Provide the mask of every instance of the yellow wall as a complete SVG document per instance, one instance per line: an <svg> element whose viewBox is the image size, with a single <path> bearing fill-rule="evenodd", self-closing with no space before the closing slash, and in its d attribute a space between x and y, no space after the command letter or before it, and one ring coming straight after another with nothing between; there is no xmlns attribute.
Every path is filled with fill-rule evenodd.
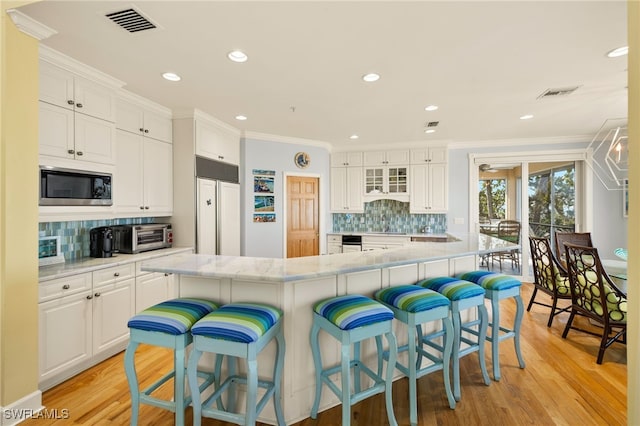
<svg viewBox="0 0 640 426"><path fill-rule="evenodd" d="M38 41L18 30L5 11L31 2L15 2L3 1L0 20L0 349L0 406L7 406L38 390L38 263L37 259L38 215Z"/></svg>
<svg viewBox="0 0 640 426"><path fill-rule="evenodd" d="M628 5L628 31L629 47L628 70L629 124L628 128L629 140L629 193L628 241L629 259L640 259L640 239L637 238L640 233L640 86L640 3L636 0L629 0ZM627 425L640 425L640 361L639 357L640 323L640 289L638 285L640 281L640 262L633 261L628 263L628 276L629 282L628 299L629 303L627 359L628 363L627 376L628 380L627 407L628 416Z"/></svg>

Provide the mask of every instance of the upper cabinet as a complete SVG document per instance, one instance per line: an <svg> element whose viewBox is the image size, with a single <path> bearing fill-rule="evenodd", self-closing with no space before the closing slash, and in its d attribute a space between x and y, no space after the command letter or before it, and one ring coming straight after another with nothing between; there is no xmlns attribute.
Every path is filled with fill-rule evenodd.
<svg viewBox="0 0 640 426"><path fill-rule="evenodd" d="M411 164L439 163L448 163L448 150L446 146L437 146L439 147L434 147L417 149L413 149L410 151L411 155Z"/></svg>
<svg viewBox="0 0 640 426"><path fill-rule="evenodd" d="M171 143L172 141L172 120L171 111L163 107L139 99L135 99L129 94L121 93L117 100L116 107L116 128L158 140Z"/></svg>
<svg viewBox="0 0 640 426"><path fill-rule="evenodd" d="M402 165L408 165L410 158L410 150L394 150L392 151L376 151L364 152L363 157L364 166L379 166Z"/></svg>
<svg viewBox="0 0 640 426"><path fill-rule="evenodd" d="M196 115L195 120L195 154L201 156L231 164L238 165L240 160L240 138L238 132L231 129L226 125L212 118L205 117L201 115Z"/></svg>
<svg viewBox="0 0 640 426"><path fill-rule="evenodd" d="M331 167L355 167L363 165L363 152L336 152L331 154Z"/></svg>
<svg viewBox="0 0 640 426"><path fill-rule="evenodd" d="M111 122L115 122L115 99L111 88L85 78L45 61L40 61L39 81L40 85L40 100L47 103L80 113Z"/></svg>

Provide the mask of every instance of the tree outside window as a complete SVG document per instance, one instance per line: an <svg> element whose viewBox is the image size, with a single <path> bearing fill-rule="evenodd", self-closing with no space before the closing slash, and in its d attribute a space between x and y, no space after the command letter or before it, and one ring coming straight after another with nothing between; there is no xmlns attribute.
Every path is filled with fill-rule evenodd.
<svg viewBox="0 0 640 426"><path fill-rule="evenodd" d="M505 219L506 209L506 179L483 179L479 181L479 218L498 219Z"/></svg>

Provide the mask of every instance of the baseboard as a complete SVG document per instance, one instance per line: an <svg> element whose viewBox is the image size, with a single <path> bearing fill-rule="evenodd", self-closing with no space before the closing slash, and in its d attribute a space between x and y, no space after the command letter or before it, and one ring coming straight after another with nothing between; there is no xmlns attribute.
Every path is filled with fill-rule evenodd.
<svg viewBox="0 0 640 426"><path fill-rule="evenodd" d="M32 417L37 418L39 414L44 408L42 405L42 394L40 390L38 390L14 402L7 406L0 407L0 411L2 414L0 421L0 426L11 426L16 425L27 419Z"/></svg>

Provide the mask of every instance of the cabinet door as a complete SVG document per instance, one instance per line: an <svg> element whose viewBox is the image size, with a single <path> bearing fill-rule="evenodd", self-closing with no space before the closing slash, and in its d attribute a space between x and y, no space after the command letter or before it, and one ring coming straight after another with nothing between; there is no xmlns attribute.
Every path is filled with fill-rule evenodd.
<svg viewBox="0 0 640 426"><path fill-rule="evenodd" d="M448 168L446 163L429 164L429 185L428 185L430 204L430 210L433 212L446 212L448 208Z"/></svg>
<svg viewBox="0 0 640 426"><path fill-rule="evenodd" d="M410 159L409 150L397 150L393 151L388 151L386 154L386 165L409 165Z"/></svg>
<svg viewBox="0 0 640 426"><path fill-rule="evenodd" d="M336 152L331 155L331 166L335 167L346 166L355 167L363 165L363 152Z"/></svg>
<svg viewBox="0 0 640 426"><path fill-rule="evenodd" d="M239 140L221 129L202 120L196 120L196 154L201 156L233 164L239 164Z"/></svg>
<svg viewBox="0 0 640 426"><path fill-rule="evenodd" d="M74 117L75 121L75 154L77 159L105 164L115 164L115 127L114 123L82 114L75 113Z"/></svg>
<svg viewBox="0 0 640 426"><path fill-rule="evenodd" d="M429 158L431 163L447 163L448 159L448 151L447 147L433 147L429 149Z"/></svg>
<svg viewBox="0 0 640 426"><path fill-rule="evenodd" d="M388 167L387 172L387 192L393 194L408 194L407 167Z"/></svg>
<svg viewBox="0 0 640 426"><path fill-rule="evenodd" d="M90 292L84 292L76 295L61 298L39 304L39 369L41 382L89 359L92 355L91 335L92 331L92 305Z"/></svg>
<svg viewBox="0 0 640 426"><path fill-rule="evenodd" d="M144 207L147 212L154 214L171 215L173 208L173 174L172 145L168 143L152 140L154 139L144 138L143 176L144 188Z"/></svg>
<svg viewBox="0 0 640 426"><path fill-rule="evenodd" d="M144 113L141 107L124 99L118 98L116 101L116 128L140 135L144 132Z"/></svg>
<svg viewBox="0 0 640 426"><path fill-rule="evenodd" d="M411 166L411 172L410 185L411 189L410 196L410 213L429 213L430 202L428 197L429 193L428 187L429 183L429 164L422 164L420 165L415 165Z"/></svg>
<svg viewBox="0 0 640 426"><path fill-rule="evenodd" d="M74 89L75 111L111 122L115 122L116 115L115 110L115 98L111 89L107 87L78 76L74 76Z"/></svg>
<svg viewBox="0 0 640 426"><path fill-rule="evenodd" d="M40 61L39 72L39 99L44 102L62 107L70 110L74 110L74 81L73 74L44 61Z"/></svg>
<svg viewBox="0 0 640 426"><path fill-rule="evenodd" d="M171 143L172 141L172 121L170 117L166 117L148 110L144 112L144 133L145 137L150 137L159 140Z"/></svg>
<svg viewBox="0 0 640 426"><path fill-rule="evenodd" d="M175 297L173 289L173 277L171 274L157 273L149 273L136 277L135 302L135 311L137 313L151 306Z"/></svg>
<svg viewBox="0 0 640 426"><path fill-rule="evenodd" d="M347 194L348 190L347 185L347 167L331 167L331 186L330 203L331 211L336 212L348 211Z"/></svg>
<svg viewBox="0 0 640 426"><path fill-rule="evenodd" d="M73 159L75 150L74 147L74 115L73 111L49 104L44 102L39 102L39 154Z"/></svg>
<svg viewBox="0 0 640 426"><path fill-rule="evenodd" d="M364 175L364 194L382 194L386 192L385 182L386 178L385 172L386 168L379 167L381 168L365 168Z"/></svg>
<svg viewBox="0 0 640 426"><path fill-rule="evenodd" d="M144 211L143 187L143 137L123 130L117 130L117 152L118 152L116 164L113 193L116 210L121 213L140 213Z"/></svg>
<svg viewBox="0 0 640 426"><path fill-rule="evenodd" d="M128 321L135 313L135 295L134 291L135 281L134 277L126 280L113 284L94 289L93 300L93 354L95 355L102 351L127 340L129 335L129 330L127 326Z"/></svg>
<svg viewBox="0 0 640 426"><path fill-rule="evenodd" d="M374 166L386 164L386 160L387 160L385 151L365 151L363 155L363 164L366 166Z"/></svg>
<svg viewBox="0 0 640 426"><path fill-rule="evenodd" d="M347 176L347 180L346 184L347 194L346 198L348 210L350 212L364 212L363 190L362 192L363 184L363 172L361 167L347 167L346 172Z"/></svg>

